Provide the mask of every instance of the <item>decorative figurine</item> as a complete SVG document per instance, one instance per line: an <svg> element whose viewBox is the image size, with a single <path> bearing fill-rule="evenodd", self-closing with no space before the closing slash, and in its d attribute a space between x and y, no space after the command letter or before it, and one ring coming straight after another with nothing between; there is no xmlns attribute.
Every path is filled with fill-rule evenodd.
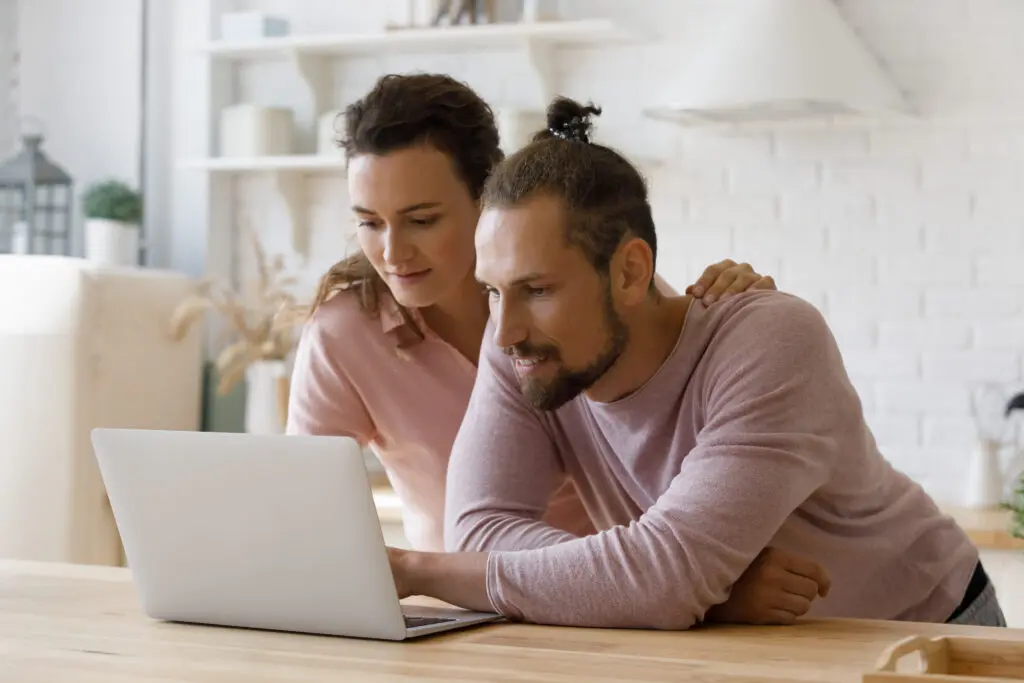
<svg viewBox="0 0 1024 683"><path fill-rule="evenodd" d="M462 23L467 16L470 24L491 23L495 16L494 0L456 0L453 14L453 0L441 0L437 5L437 9L432 22L432 26L441 26L446 19L448 25L456 25Z"/></svg>

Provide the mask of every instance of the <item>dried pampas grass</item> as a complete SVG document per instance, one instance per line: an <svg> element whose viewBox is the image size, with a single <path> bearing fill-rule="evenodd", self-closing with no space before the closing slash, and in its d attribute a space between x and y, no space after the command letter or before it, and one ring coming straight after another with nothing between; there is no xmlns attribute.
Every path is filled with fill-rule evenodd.
<svg viewBox="0 0 1024 683"><path fill-rule="evenodd" d="M173 313L170 322L170 334L174 340L182 340L197 322L209 311L215 311L224 319L230 339L215 358L215 365L219 374L217 393L226 395L245 375L246 370L252 363L264 360L285 360L295 346L294 328L302 324L306 318L298 313L302 308L288 288L296 284L295 278L287 275L283 257L278 254L269 259L256 233L248 229L256 260L256 280L250 294L240 293L209 280L202 281L196 293L180 302Z"/></svg>

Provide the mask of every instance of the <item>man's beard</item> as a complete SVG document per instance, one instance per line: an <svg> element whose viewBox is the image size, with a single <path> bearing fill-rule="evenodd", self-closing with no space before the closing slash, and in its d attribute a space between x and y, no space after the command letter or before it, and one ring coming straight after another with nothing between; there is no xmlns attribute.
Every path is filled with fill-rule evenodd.
<svg viewBox="0 0 1024 683"><path fill-rule="evenodd" d="M519 377L520 388L525 398L538 410L554 411L592 386L614 365L625 349L628 339L628 330L614 309L609 288L605 300L605 318L609 332L607 342L601 353L583 369L571 370L561 363L559 349L550 345L537 346L527 343L518 344L505 349L506 354L521 358L542 358L558 363L558 371L552 379L544 381Z"/></svg>

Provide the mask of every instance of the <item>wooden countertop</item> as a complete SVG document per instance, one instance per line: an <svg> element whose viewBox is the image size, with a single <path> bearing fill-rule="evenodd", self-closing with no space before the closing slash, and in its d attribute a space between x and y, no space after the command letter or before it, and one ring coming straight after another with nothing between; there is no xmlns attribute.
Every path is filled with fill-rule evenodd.
<svg viewBox="0 0 1024 683"><path fill-rule="evenodd" d="M952 516L965 531L978 548L984 550L1024 550L1024 539L1013 537L1010 532L1010 512L1002 509L992 509L978 510L943 506L944 511ZM397 495L391 487L386 485L374 486L373 492L381 522L385 524L400 524L402 520L402 507Z"/></svg>
<svg viewBox="0 0 1024 683"><path fill-rule="evenodd" d="M811 620L789 627L713 627L681 632L558 628L511 624L496 624L400 643L166 623L148 619L141 612L128 569L0 561L0 680L21 682L100 681L106 683L189 682L204 683L293 681L318 682L358 681L368 683L479 681L483 680L585 682L698 680L704 683L859 682L864 671L872 668L885 648L908 635L972 635L1024 643L1024 630L857 620Z"/></svg>

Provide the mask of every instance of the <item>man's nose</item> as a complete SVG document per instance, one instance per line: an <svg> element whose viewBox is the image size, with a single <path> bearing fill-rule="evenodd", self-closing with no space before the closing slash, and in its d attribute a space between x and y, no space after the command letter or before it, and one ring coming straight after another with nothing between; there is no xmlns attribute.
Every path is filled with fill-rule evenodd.
<svg viewBox="0 0 1024 683"><path fill-rule="evenodd" d="M508 348L522 342L527 338L526 327L514 307L503 302L491 312L495 329L493 338L496 345L503 349Z"/></svg>

